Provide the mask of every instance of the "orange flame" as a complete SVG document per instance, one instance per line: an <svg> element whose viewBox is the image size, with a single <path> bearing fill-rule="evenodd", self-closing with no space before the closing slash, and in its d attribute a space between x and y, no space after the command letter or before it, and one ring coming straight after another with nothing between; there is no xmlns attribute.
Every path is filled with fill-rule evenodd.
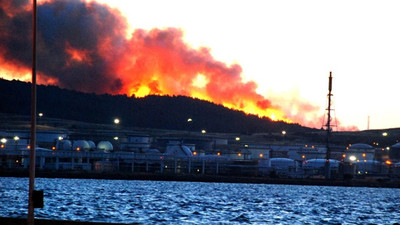
<svg viewBox="0 0 400 225"><path fill-rule="evenodd" d="M306 126L309 121L300 112L316 112L318 108L296 98L299 113L293 114L291 106L284 106L281 101L276 101L257 93L257 84L253 81L245 82L242 78L242 69L239 64L228 65L214 59L209 48L203 48L195 49L183 41L183 31L175 28L145 30L137 29L130 35L126 35L127 26L125 18L116 10L90 0L68 1L38 0L39 4L45 6L47 10L43 14L48 13L50 19L61 23L48 27L44 31L39 30L39 54L44 53L43 59L47 59L53 63L39 62L47 66L39 68L38 84L56 84L63 88L72 88L81 91L116 94L125 94L129 96L144 97L148 95L182 95L209 101L226 107L278 121L301 123ZM0 46L0 73L3 78L29 81L30 75L28 60L7 57L7 52L14 49ZM13 17L26 8L21 9L13 8L12 4L0 3L0 8L9 10L8 20L19 19ZM3 32L0 37L6 40L11 39ZM66 7L66 4L76 4L75 7ZM73 17L61 17L72 13ZM79 29L76 33L70 29ZM65 34L64 29L69 29ZM21 41L21 46L26 42Z"/></svg>
<svg viewBox="0 0 400 225"><path fill-rule="evenodd" d="M169 28L164 30L155 29L148 31L138 29L133 32L131 39L127 40L126 48L122 51L118 61L114 63L111 69L122 80L123 86L119 93L141 97L149 95L183 95L213 102L229 108L243 111L249 114L253 114L263 117L268 117L275 121L279 120L287 122L293 122L285 114L278 105L275 105L256 92L257 84L254 82L243 82L241 75L242 70L240 66L236 64L229 66L214 59L207 48L193 49L183 42L183 31L173 28Z"/></svg>

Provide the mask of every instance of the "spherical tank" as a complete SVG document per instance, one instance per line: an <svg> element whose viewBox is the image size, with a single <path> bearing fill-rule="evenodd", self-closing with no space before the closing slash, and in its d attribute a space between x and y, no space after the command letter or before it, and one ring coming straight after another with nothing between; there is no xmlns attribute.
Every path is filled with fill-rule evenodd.
<svg viewBox="0 0 400 225"><path fill-rule="evenodd" d="M106 153L114 151L113 150L113 145L108 141L100 141L97 145L97 150L98 150L106 152Z"/></svg>
<svg viewBox="0 0 400 225"><path fill-rule="evenodd" d="M93 141L89 140L90 141L87 141L90 147L91 152L92 151L96 149L96 145Z"/></svg>
<svg viewBox="0 0 400 225"><path fill-rule="evenodd" d="M73 150L76 151L88 151L90 150L90 146L88 142L84 140L78 140L73 142Z"/></svg>
<svg viewBox="0 0 400 225"><path fill-rule="evenodd" d="M70 140L60 140L56 142L56 150L66 151L70 151L72 149L72 145Z"/></svg>

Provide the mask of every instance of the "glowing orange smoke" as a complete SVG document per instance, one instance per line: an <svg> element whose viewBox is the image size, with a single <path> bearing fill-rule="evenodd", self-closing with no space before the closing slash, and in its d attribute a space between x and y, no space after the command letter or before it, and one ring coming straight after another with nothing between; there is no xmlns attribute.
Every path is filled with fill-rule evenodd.
<svg viewBox="0 0 400 225"><path fill-rule="evenodd" d="M133 95L137 97L143 97L149 95L182 95L209 101L262 117L268 117L275 121L296 122L305 125L309 122L301 113L292 113L291 105L296 105L299 112L316 112L318 108L297 99L295 104L284 106L281 101L273 101L256 92L257 85L254 81L245 82L242 78L242 69L239 64L228 65L214 59L208 48L194 49L183 41L183 31L175 28L145 30L137 29L130 36L126 35L127 26L126 21L118 11L92 1L40 0L38 10L40 18L46 18L39 21L38 40L38 64L39 84L56 84L61 87L87 92ZM14 53L15 48L0 45L0 75L7 79L18 79L26 81L30 72L29 51L21 51L21 55ZM19 9L10 4L0 2L0 10L7 9L10 13L5 16L6 24L13 24L30 23L31 16L26 12L26 5L22 4ZM19 38L14 46L20 46L23 50L29 41L29 37L21 37L20 33L29 33L29 30L20 29L16 33L11 27L0 28L9 30L0 30L0 41L7 41L11 43L15 38Z"/></svg>
<svg viewBox="0 0 400 225"><path fill-rule="evenodd" d="M90 53L88 50L82 49L73 48L70 44L69 41L68 43L67 41L65 50L68 55L70 56L70 60L67 62L67 66L71 65L70 64L75 62L80 63L85 63L89 65L91 65L91 60L89 55Z"/></svg>
<svg viewBox="0 0 400 225"><path fill-rule="evenodd" d="M138 29L134 31L131 38L127 40L126 47L121 53L119 60L115 62L110 69L122 80L123 86L119 93L143 97L149 95L183 95L213 102L234 109L241 110L247 113L268 117L274 120L282 120L288 122L292 122L278 106L273 104L255 91L257 87L256 82L244 82L241 77L242 68L237 64L229 66L214 59L207 48L193 49L183 42L182 37L183 33L180 29L169 28L164 30L156 29L148 31Z"/></svg>

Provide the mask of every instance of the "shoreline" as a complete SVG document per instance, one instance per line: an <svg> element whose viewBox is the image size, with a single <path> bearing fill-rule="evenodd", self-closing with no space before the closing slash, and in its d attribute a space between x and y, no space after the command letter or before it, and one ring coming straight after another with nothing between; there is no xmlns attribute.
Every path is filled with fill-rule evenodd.
<svg viewBox="0 0 400 225"><path fill-rule="evenodd" d="M394 188L400 188L400 178L383 178L373 177L361 179L357 178L349 179L334 179L330 180L311 178L281 178L259 177L232 176L216 175L205 175L183 174L168 174L146 173L100 173L76 171L53 172L41 171L35 171L36 178L59 178L82 179L99 179L122 180L138 180L161 181L195 182L227 183L241 183L264 184L298 185L331 186L356 187ZM13 170L0 170L0 177L29 177L28 171L20 170L17 171Z"/></svg>

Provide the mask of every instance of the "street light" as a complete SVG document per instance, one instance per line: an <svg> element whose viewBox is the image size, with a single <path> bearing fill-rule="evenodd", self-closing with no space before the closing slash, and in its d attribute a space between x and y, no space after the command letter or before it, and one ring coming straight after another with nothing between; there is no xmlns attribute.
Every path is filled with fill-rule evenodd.
<svg viewBox="0 0 400 225"><path fill-rule="evenodd" d="M116 124L116 125L120 123L120 120L117 118L114 119L114 124Z"/></svg>
<svg viewBox="0 0 400 225"><path fill-rule="evenodd" d="M205 132L207 131L203 129L201 132L203 134L207 133Z"/></svg>
<svg viewBox="0 0 400 225"><path fill-rule="evenodd" d="M192 130L193 119L192 118L188 118L187 121L188 134L190 135L190 130Z"/></svg>
<svg viewBox="0 0 400 225"><path fill-rule="evenodd" d="M285 143L285 137L287 133L284 129L281 133L282 133L283 140Z"/></svg>

